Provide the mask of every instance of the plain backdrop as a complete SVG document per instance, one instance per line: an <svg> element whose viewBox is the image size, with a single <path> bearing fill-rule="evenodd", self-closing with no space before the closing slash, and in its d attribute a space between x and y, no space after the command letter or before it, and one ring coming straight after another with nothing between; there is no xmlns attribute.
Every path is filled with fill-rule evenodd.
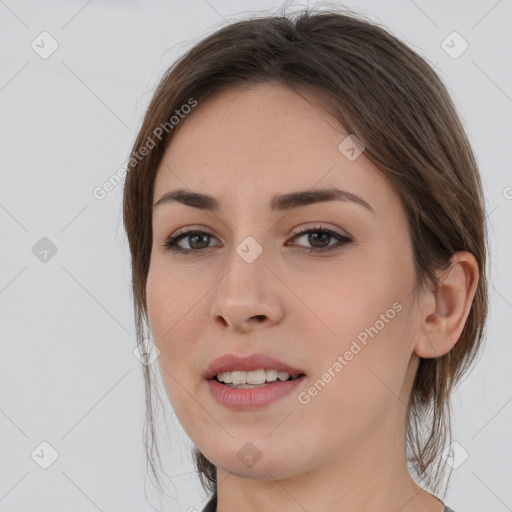
<svg viewBox="0 0 512 512"><path fill-rule="evenodd" d="M0 0L0 231L0 511L5 512L38 512L151 511L150 503L164 511L201 510L206 500L190 458L191 443L170 410L167 435L162 436L170 496L160 503L145 476L146 467L143 446L144 389L141 364L133 352L136 344L131 297L129 256L121 215L122 183L99 200L92 193L124 165L158 79L175 60L204 35L250 13L281 6L280 2L253 0L79 0ZM512 346L508 319L512 317L511 244L512 196L511 150L512 72L510 68L512 1L366 0L345 2L347 6L382 23L430 62L449 88L475 150L485 187L491 248L490 309L485 348L473 372L456 391L453 398L454 439L458 444L458 467L453 470L449 490L443 499L457 512L504 512L512 509L512 379L510 369Z"/></svg>

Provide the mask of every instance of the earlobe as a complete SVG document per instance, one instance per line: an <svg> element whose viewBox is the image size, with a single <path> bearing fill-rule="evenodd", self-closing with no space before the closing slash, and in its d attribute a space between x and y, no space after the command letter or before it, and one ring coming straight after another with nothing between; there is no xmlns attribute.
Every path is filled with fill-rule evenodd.
<svg viewBox="0 0 512 512"><path fill-rule="evenodd" d="M439 357L449 352L459 339L469 314L479 279L479 270L477 261L471 253L464 251L460 251L452 255L450 267L439 274L439 288L437 293L431 293L423 309L420 329L422 332L415 347L415 352L419 357L426 358Z"/></svg>

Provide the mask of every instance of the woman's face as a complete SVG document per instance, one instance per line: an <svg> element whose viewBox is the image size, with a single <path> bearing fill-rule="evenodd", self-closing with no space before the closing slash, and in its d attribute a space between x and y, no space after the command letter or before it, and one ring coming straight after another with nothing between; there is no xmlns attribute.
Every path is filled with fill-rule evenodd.
<svg viewBox="0 0 512 512"><path fill-rule="evenodd" d="M164 201L153 208L153 242L147 288L148 316L154 342L161 352L158 360L167 394L181 424L199 450L220 469L237 475L260 479L284 477L347 462L373 466L381 456L385 463L405 446L405 410L418 360L414 352L418 315L413 303L414 273L407 219L398 195L372 163L355 146L335 121L283 86L271 85L225 89L199 105L185 120L166 151L156 177L153 204L168 192L178 189L212 196L219 205L214 211L178 201ZM213 360L227 353L242 357L258 353L273 357L305 374L290 392L272 401L249 407L230 408L214 398L204 374ZM289 209L281 209L288 201L271 201L276 196L330 188L347 191L362 200L301 201ZM177 240L177 247L191 252L175 252L165 246L169 237L184 229L203 232ZM233 393L226 385L214 383L228 394Z"/></svg>

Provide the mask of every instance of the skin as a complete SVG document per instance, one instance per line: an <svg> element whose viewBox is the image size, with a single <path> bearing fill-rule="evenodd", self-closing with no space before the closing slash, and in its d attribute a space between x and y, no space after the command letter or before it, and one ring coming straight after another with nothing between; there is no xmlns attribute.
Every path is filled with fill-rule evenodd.
<svg viewBox="0 0 512 512"><path fill-rule="evenodd" d="M410 236L406 215L395 190L363 153L351 162L337 148L347 135L335 121L299 95L276 83L224 89L198 105L182 124L165 153L155 180L154 203L167 191L184 188L214 196L222 204L217 214L178 203L165 203L153 209L153 242L147 286L147 311L153 338L161 352L158 360L169 400L182 426L199 450L218 467L218 512L241 510L276 512L341 510L347 511L443 512L442 502L414 483L405 465L406 409L419 359L446 354L460 338L478 282L478 264L468 252L455 253L452 266L441 274L443 285L437 296L427 291L415 302L412 293L415 283ZM255 411L232 411L215 402L201 374L213 359L225 353L267 353L305 372L307 377L298 392L309 389L361 333L397 302L403 307L351 360L308 404L300 404L295 392ZM355 203L331 201L306 206L287 212L270 212L268 202L274 194L333 186L347 189L371 204L375 214ZM208 238L184 237L180 246L197 252L177 255L164 247L167 238L183 227L202 228ZM353 240L342 246L335 237L313 240L306 234L296 236L298 227L318 228L318 224ZM254 238L264 251L249 264L235 250L248 235ZM242 464L236 454L249 441L258 448L262 458L250 468ZM308 255L304 248L335 247L329 252Z"/></svg>

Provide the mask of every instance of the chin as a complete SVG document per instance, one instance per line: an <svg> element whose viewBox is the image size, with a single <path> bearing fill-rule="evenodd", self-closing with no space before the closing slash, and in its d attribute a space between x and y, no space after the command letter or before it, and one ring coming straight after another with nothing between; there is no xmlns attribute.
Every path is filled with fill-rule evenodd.
<svg viewBox="0 0 512 512"><path fill-rule="evenodd" d="M226 472L241 478L246 478L256 480L266 480L286 478L296 472L297 468L293 460L273 450L271 451L269 456L265 458L264 451L258 460L251 465L251 461L243 462L243 450L237 450L229 454L229 459L226 455L230 449L226 449L212 458L212 462L220 469ZM248 454L250 448L246 448Z"/></svg>

